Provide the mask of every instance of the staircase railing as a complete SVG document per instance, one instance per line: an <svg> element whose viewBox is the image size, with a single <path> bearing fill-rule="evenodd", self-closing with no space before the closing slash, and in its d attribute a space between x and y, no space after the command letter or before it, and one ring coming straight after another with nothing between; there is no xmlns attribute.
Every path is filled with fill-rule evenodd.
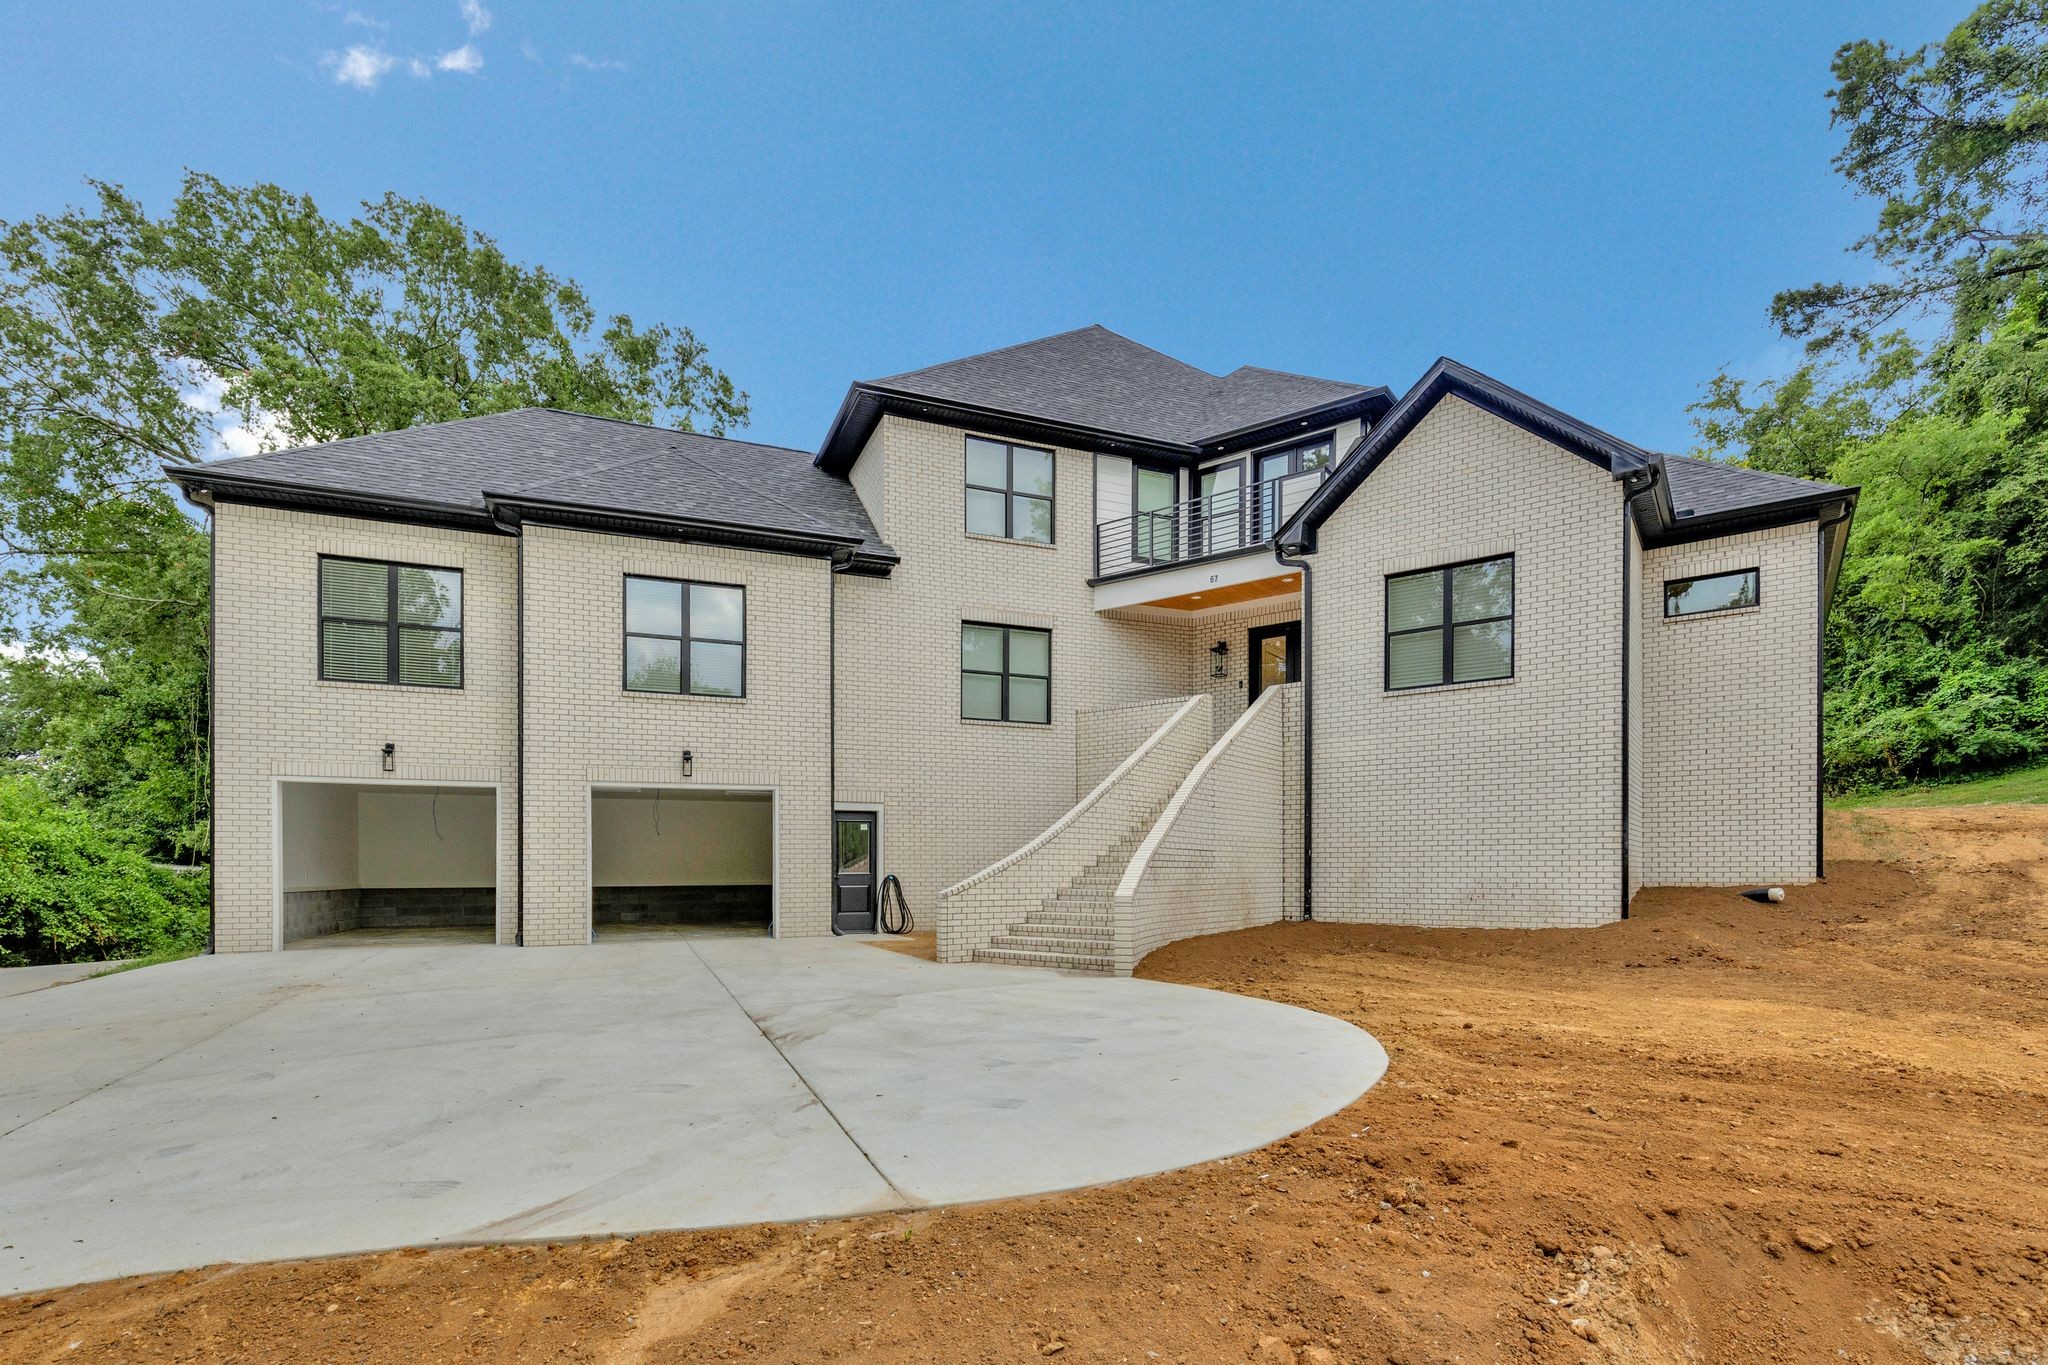
<svg viewBox="0 0 2048 1365"><path fill-rule="evenodd" d="M941 962L962 962L1075 879L1084 869L1143 823L1170 796L1207 749L1213 732L1213 698L1205 694L1187 698L1151 736L1047 829L1019 849L939 894L936 919L938 957Z"/></svg>
<svg viewBox="0 0 2048 1365"><path fill-rule="evenodd" d="M1112 971L1128 976L1147 953L1179 939L1274 922L1295 914L1288 809L1283 797L1289 780L1299 782L1299 765L1288 763L1286 709L1297 704L1298 683L1267 688L1192 767L1129 862L1114 895Z"/></svg>

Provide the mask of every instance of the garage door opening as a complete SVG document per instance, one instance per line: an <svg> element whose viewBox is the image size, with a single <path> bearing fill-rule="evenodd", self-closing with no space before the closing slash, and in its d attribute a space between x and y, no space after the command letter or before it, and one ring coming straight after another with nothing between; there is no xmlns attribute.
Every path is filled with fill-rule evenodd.
<svg viewBox="0 0 2048 1365"><path fill-rule="evenodd" d="M605 941L698 934L766 935L772 932L774 907L774 798L772 792L640 787L593 788L591 824L591 901L594 939Z"/></svg>
<svg viewBox="0 0 2048 1365"><path fill-rule="evenodd" d="M497 837L496 792L490 787L297 781L278 784L278 944L285 949L494 942L496 937Z"/></svg>

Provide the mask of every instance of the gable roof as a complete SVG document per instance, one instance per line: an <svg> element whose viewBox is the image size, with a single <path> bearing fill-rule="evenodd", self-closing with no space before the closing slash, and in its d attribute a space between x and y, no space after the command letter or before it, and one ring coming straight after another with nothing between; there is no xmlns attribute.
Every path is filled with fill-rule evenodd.
<svg viewBox="0 0 2048 1365"><path fill-rule="evenodd" d="M1246 366L1219 377L1096 325L1090 326L852 386L817 456L817 464L837 473L849 468L885 410L1045 439L1079 438L1093 447L1191 457L1296 421L1335 420L1383 407L1392 399L1387 389Z"/></svg>
<svg viewBox="0 0 2048 1365"><path fill-rule="evenodd" d="M171 467L167 475L182 487L247 501L285 502L490 529L520 509L572 510L645 523L685 524L766 535L793 545L854 547L857 558L877 565L895 562L849 484L814 467L806 452L545 408L525 408L227 460Z"/></svg>
<svg viewBox="0 0 2048 1365"><path fill-rule="evenodd" d="M1624 480L1644 545L1665 544L1780 522L1842 500L1853 506L1856 490L1707 460L1658 454L1626 442L1448 357L1442 357L1341 460L1332 475L1309 497L1275 537L1281 544L1313 549L1316 530L1366 480L1440 400L1454 395L1586 460Z"/></svg>

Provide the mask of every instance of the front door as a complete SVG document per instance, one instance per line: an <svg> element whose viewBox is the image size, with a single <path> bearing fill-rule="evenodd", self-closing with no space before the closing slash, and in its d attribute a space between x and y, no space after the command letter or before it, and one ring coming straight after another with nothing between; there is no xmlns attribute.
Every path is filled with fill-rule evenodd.
<svg viewBox="0 0 2048 1365"><path fill-rule="evenodd" d="M837 932L871 933L876 929L875 818L871 813L842 813L835 816L835 880L834 927Z"/></svg>
<svg viewBox="0 0 2048 1365"><path fill-rule="evenodd" d="M1298 681L1300 676L1301 625L1298 621L1253 628L1248 633L1248 657L1249 669L1248 704L1257 700L1264 688Z"/></svg>

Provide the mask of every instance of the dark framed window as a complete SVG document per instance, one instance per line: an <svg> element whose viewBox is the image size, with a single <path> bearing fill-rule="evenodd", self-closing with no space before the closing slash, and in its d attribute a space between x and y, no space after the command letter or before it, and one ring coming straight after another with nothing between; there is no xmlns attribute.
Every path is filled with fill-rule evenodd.
<svg viewBox="0 0 2048 1365"><path fill-rule="evenodd" d="M1386 577L1385 598L1385 689L1397 690L1513 677L1514 556L1508 555Z"/></svg>
<svg viewBox="0 0 2048 1365"><path fill-rule="evenodd" d="M1259 540L1271 539L1283 517L1283 512L1292 512L1293 506L1285 507L1287 482L1295 476L1327 468L1334 459L1334 433L1327 433L1291 446L1258 452L1252 457L1255 468L1254 491L1258 512L1257 521ZM1296 495L1298 501L1310 491L1303 487Z"/></svg>
<svg viewBox="0 0 2048 1365"><path fill-rule="evenodd" d="M961 658L961 712L963 719L1010 721L1049 724L1050 670L1050 631L963 622Z"/></svg>
<svg viewBox="0 0 2048 1365"><path fill-rule="evenodd" d="M319 676L322 680L452 688L463 686L463 607L462 570L338 556L320 556L318 563Z"/></svg>
<svg viewBox="0 0 2048 1365"><path fill-rule="evenodd" d="M632 575L624 576L623 686L626 691L717 697L744 697L746 646L745 589L740 586Z"/></svg>
<svg viewBox="0 0 2048 1365"><path fill-rule="evenodd" d="M966 438L966 529L971 534L1050 544L1054 537L1054 456L1051 450L1008 444L970 436Z"/></svg>
<svg viewBox="0 0 2048 1365"><path fill-rule="evenodd" d="M1693 578L1666 581L1664 585L1664 614L1667 618L1734 610L1758 605L1760 601L1760 569L1754 568Z"/></svg>

